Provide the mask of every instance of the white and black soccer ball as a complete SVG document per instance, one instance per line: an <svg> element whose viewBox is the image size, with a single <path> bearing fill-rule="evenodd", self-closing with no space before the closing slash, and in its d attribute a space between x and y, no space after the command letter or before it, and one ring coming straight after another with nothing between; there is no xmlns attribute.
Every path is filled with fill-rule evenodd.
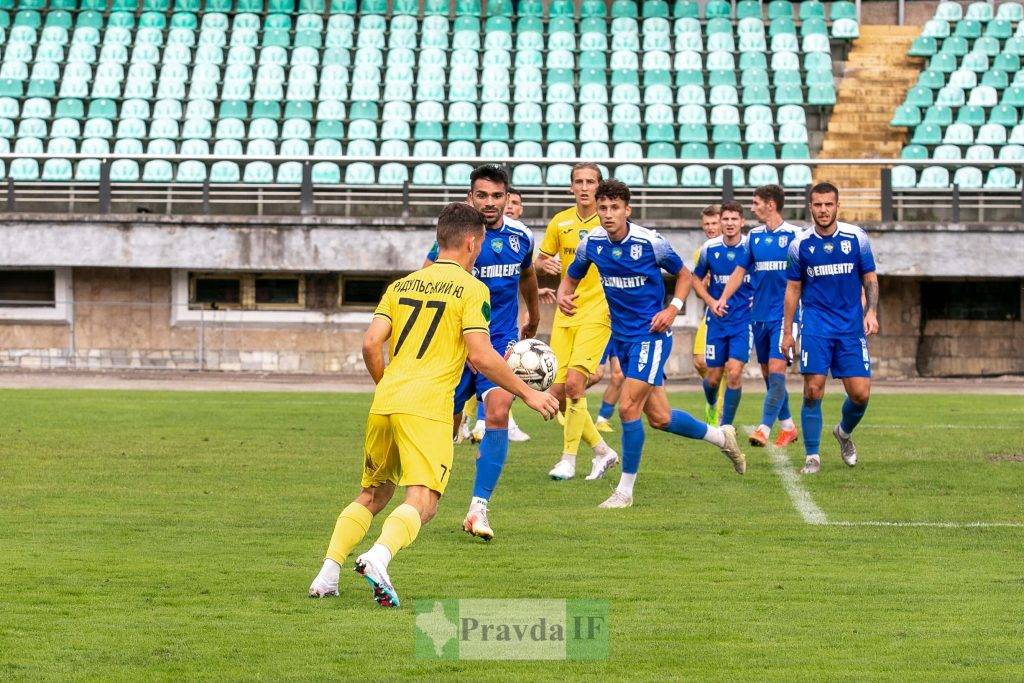
<svg viewBox="0 0 1024 683"><path fill-rule="evenodd" d="M558 365L556 356L548 345L537 339L526 339L517 342L513 345L508 356L507 361L513 372L529 386L539 391L544 391L549 388L554 381Z"/></svg>

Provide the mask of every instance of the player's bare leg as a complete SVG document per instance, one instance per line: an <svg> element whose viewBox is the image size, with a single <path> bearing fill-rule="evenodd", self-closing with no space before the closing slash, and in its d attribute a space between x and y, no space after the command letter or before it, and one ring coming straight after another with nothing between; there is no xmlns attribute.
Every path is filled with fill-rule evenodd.
<svg viewBox="0 0 1024 683"><path fill-rule="evenodd" d="M590 415L586 401L586 392L588 376L584 368L568 368L566 382L560 385L557 391L563 395L566 407L563 446L563 452L561 458L549 472L551 478L557 480L568 480L575 476L576 458L580 441L584 440L595 452L590 473L586 479L592 480L602 477L607 470L619 461L617 453L608 446L598 432Z"/></svg>
<svg viewBox="0 0 1024 683"><path fill-rule="evenodd" d="M806 374L804 378L804 384L803 405L801 411L802 430L804 435L805 455L805 463L800 472L804 474L814 474L820 471L821 466L820 449L820 441L822 429L822 420L821 403L827 376L823 375Z"/></svg>
<svg viewBox="0 0 1024 683"><path fill-rule="evenodd" d="M494 534L489 524L488 513L489 500L497 484L508 453L508 421L513 395L501 388L491 388L484 396L486 430L481 444L477 461L473 495L469 509L463 523L463 529L468 533L488 541L492 539Z"/></svg>
<svg viewBox="0 0 1024 683"><path fill-rule="evenodd" d="M605 390L598 416L595 422L595 426L599 432L610 432L614 431L610 423L611 418L622 391L622 385L625 379L618 358L611 355L608 360L610 371L609 383Z"/></svg>
<svg viewBox="0 0 1024 683"><path fill-rule="evenodd" d="M404 503L393 510L384 523L380 535L375 543L369 550L358 557L355 564L355 571L365 579L373 591L375 601L382 607L399 607L400 601L388 573L388 564L400 550L413 542L418 534L421 527L431 520L436 513L440 494L426 486L415 485L406 487Z"/></svg>
<svg viewBox="0 0 1024 683"><path fill-rule="evenodd" d="M852 438L852 433L866 411L870 395L870 379L865 377L853 377L842 379L847 396L842 408L842 420L834 427L833 434L839 444L841 457L845 464L853 468L857 463L857 450Z"/></svg>
<svg viewBox="0 0 1024 683"><path fill-rule="evenodd" d="M395 484L387 482L377 487L363 487L354 501L342 511L337 520L321 570L310 585L308 593L310 597L330 597L338 595L338 586L341 566L351 551L364 537L374 516L387 506L395 491Z"/></svg>

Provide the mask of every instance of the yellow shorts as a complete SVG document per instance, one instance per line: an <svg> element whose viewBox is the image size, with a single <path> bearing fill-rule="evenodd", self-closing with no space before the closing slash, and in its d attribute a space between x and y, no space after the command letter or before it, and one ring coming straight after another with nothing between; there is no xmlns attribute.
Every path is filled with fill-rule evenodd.
<svg viewBox="0 0 1024 683"><path fill-rule="evenodd" d="M361 483L363 488L374 487L389 482L402 486L421 485L443 494L448 481L453 460L452 426L450 422L443 422L407 414L385 414L368 414L364 450L364 465Z"/></svg>
<svg viewBox="0 0 1024 683"><path fill-rule="evenodd" d="M707 331L707 324L705 319L702 319L695 333L693 348L693 355L696 356L704 357Z"/></svg>
<svg viewBox="0 0 1024 683"><path fill-rule="evenodd" d="M565 383L569 367L582 370L589 376L594 373L599 367L611 334L610 326L601 324L585 324L572 327L553 327L550 345L558 360L559 364L554 383Z"/></svg>

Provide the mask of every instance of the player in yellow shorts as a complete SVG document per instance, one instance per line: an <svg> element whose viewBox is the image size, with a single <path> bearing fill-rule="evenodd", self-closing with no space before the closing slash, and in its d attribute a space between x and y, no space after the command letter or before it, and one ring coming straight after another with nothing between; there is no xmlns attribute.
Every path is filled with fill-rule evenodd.
<svg viewBox="0 0 1024 683"><path fill-rule="evenodd" d="M565 480L574 478L576 457L581 439L594 449L595 454L588 480L597 479L618 462L618 455L606 444L596 428L587 406L586 391L589 379L599 370L611 334L610 317L602 286L597 272L595 268L580 283L576 291L576 316L568 317L560 311L555 312L550 344L558 359L559 366L551 392L565 408L562 456L549 473L552 479ZM579 163L571 171L571 191L576 201L574 206L556 214L548 224L536 264L542 272L563 277L575 257L576 247L589 230L600 226L594 193L602 178L601 169L594 163Z"/></svg>
<svg viewBox="0 0 1024 683"><path fill-rule="evenodd" d="M337 596L341 565L367 532L374 516L389 503L398 485L406 488L404 502L390 513L375 544L355 561L355 570L368 581L380 606L397 607L400 601L388 575L387 566L396 553L414 541L422 525L432 518L450 477L453 458L451 427L455 391L467 359L491 381L517 396L547 419L557 413L557 401L550 395L531 389L515 376L502 357L492 347L489 335L490 303L487 287L470 273L484 239L484 217L468 204L452 203L441 212L437 225L438 258L436 262L391 284L380 301L363 342L363 360L376 385L367 423L360 494L339 515L321 570L308 588L311 597ZM389 341L391 362L385 367L384 347Z"/></svg>
<svg viewBox="0 0 1024 683"><path fill-rule="evenodd" d="M695 333L693 349L693 365L702 380L708 371L705 360L705 348L707 329L706 315L701 317L701 321ZM701 227L707 239L713 239L721 234L720 221L721 207L717 204L713 204L704 208L701 213ZM724 390L718 393L717 405L705 404L705 422L710 425L718 425L724 398ZM694 253L693 263L696 264L700 251L699 247Z"/></svg>

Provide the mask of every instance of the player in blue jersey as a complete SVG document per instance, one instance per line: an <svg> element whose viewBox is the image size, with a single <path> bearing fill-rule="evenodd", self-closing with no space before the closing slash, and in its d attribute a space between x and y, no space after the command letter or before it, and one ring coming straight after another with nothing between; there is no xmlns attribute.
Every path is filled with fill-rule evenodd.
<svg viewBox="0 0 1024 683"><path fill-rule="evenodd" d="M742 393L742 380L743 370L749 358L751 339L750 321L752 290L748 277L744 276L739 287L728 299L720 314L712 312L738 265L749 260L748 239L741 234L744 220L742 206L736 202L727 202L722 205L720 219L721 235L704 243L700 250L692 276L693 289L708 305L705 351L706 373L702 383L707 403L712 405L717 397L724 372L726 385L720 424L729 425L733 423ZM709 285L705 287L704 278L710 274Z"/></svg>
<svg viewBox="0 0 1024 683"><path fill-rule="evenodd" d="M773 423L778 419L782 429L774 445L783 447L797 440L798 434L789 409L785 372L791 359L784 356L781 349L783 318L783 304L785 295L787 254L799 231L796 227L783 220L781 213L785 200L784 189L776 184L755 188L752 209L761 224L748 232L746 258L739 260L733 273L712 309L713 315L721 317L727 314L729 299L749 280L753 290L753 304L751 314L753 344L767 389L763 405L761 423L749 437L751 445L763 447L767 444Z"/></svg>
<svg viewBox="0 0 1024 683"><path fill-rule="evenodd" d="M644 414L653 428L696 439L702 439L719 447L741 475L746 469L745 457L738 447L734 427L709 426L682 411L671 409L664 388L664 365L670 355L672 343L671 326L689 291L690 274L668 242L656 232L630 223L630 189L618 180L604 180L595 192L601 227L594 229L579 242L574 259L558 289L558 304L564 315L571 316L576 313L575 298L576 287L592 266L597 269L610 310L613 344L625 378L619 403L619 410L622 427L622 475L615 491L599 508L624 508L632 505L634 487L645 437L640 417ZM662 269L677 278L671 303L664 307L665 290Z"/></svg>
<svg viewBox="0 0 1024 683"><path fill-rule="evenodd" d="M857 464L857 453L851 434L865 413L869 401L871 364L866 337L878 331L877 313L879 286L873 256L866 233L856 226L837 222L839 191L833 184L822 182L811 188L809 200L814 226L800 234L789 248L782 346L783 353L793 353L795 342L791 328L798 305L802 305L800 369L804 376L804 398L801 417L807 459L801 473L813 474L821 470L819 446L822 427L821 402L828 373L843 382L847 397L842 407L842 418L832 432L839 444L842 460L851 467Z"/></svg>
<svg viewBox="0 0 1024 683"><path fill-rule="evenodd" d="M472 171L468 203L482 213L486 222L485 241L473 269L473 275L485 283L490 293L490 335L493 348L504 357L516 340L534 337L539 323L539 304L537 278L533 262L533 240L531 231L522 223L504 214L510 182L507 173L496 166L484 165ZM508 451L508 424L513 395L467 366L456 390L454 426L458 428L465 403L474 393L484 404L486 429L480 444L473 495L462 529L473 535L489 541L494 535L488 520L488 503L500 476ZM520 294L527 305L527 320L522 329L518 329ZM436 246L427 257L431 263L436 257Z"/></svg>

